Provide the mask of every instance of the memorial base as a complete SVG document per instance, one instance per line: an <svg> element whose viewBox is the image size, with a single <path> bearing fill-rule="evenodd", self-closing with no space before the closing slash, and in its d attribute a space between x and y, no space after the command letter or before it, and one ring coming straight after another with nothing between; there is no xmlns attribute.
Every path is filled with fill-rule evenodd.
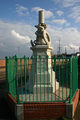
<svg viewBox="0 0 80 120"><path fill-rule="evenodd" d="M32 65L33 63L34 67L35 68L32 68L31 73L32 88L31 88L33 93L35 94L37 89L38 92L42 91L40 92L42 93L46 92L46 93L50 92L48 93L54 93L58 88L59 90L59 84L56 79L55 76L55 71L54 73L52 64L51 55L51 50L54 49L50 46L46 45L37 45L33 47L31 47L31 48L33 52L34 59ZM32 73L33 69L34 69L34 79L33 81ZM41 60L40 58L41 55ZM37 62L36 60L37 57ZM48 59L47 57L48 55ZM33 88L34 86L34 90ZM34 80L34 83L33 82Z"/></svg>

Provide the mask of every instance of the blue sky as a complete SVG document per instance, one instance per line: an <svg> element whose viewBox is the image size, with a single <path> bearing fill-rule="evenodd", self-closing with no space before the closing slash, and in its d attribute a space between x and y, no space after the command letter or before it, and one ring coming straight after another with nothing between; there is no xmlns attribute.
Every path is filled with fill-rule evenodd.
<svg viewBox="0 0 80 120"><path fill-rule="evenodd" d="M73 52L75 51L76 53L79 49L80 41L80 0L0 0L0 59L1 57L10 56L15 54L19 54L19 56L24 56L24 54L28 56L29 56L32 54L30 48L30 41L31 39L34 40L36 39L35 33L36 29L34 26L38 24L38 11L42 9L44 10L45 16L45 22L47 25L47 30L50 35L52 45L54 49L53 52L56 53L57 53L59 40L61 41L61 47L62 53L65 52L65 48L66 48L68 53Z"/></svg>

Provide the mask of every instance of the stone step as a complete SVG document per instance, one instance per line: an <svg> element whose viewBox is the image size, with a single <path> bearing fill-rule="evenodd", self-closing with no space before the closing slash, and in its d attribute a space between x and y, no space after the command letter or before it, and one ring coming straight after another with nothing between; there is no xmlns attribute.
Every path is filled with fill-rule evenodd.
<svg viewBox="0 0 80 120"><path fill-rule="evenodd" d="M52 85L44 85L46 86L42 85L38 85L37 88L35 84L34 89L34 93L36 93L37 92L42 94L43 93L48 93L46 94L51 93L53 93L53 87L50 86Z"/></svg>

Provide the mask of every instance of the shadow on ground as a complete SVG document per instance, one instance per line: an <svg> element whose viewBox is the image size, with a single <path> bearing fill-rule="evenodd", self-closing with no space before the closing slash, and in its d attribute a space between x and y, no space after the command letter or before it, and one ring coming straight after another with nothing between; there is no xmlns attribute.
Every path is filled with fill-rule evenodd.
<svg viewBox="0 0 80 120"><path fill-rule="evenodd" d="M4 88L1 88L1 83L0 86L0 120L15 120L15 119L12 113L11 114L11 110L9 108L7 102L6 104L5 96L5 92Z"/></svg>

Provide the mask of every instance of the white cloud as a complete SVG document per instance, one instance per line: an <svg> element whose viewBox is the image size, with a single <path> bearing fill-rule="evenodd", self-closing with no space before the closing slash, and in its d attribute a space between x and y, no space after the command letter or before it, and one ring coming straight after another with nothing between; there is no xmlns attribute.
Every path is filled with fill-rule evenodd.
<svg viewBox="0 0 80 120"><path fill-rule="evenodd" d="M51 21L54 23L59 24L66 24L68 22L64 19L55 19Z"/></svg>
<svg viewBox="0 0 80 120"><path fill-rule="evenodd" d="M55 12L60 16L61 16L65 13L64 12L59 10Z"/></svg>
<svg viewBox="0 0 80 120"><path fill-rule="evenodd" d="M1 27L0 32L0 56L4 57L10 55L8 56L13 55L18 53L18 47L19 49L19 56L25 56L23 55L29 56L31 55L30 44L30 39L34 40L36 39L35 36L35 31L34 27L31 26L26 24L18 23L6 23L2 21L0 23L0 29ZM57 41L60 39L61 41L61 46L63 49L65 45L69 46L69 44L74 44L72 45L78 46L80 43L80 31L79 33L78 29L74 28L70 28L70 27L63 29L58 27L47 25L47 31L49 32L51 40L52 45L54 48L54 53L57 51L58 45L56 42ZM70 47L67 48L70 53ZM4 34L5 32L5 36Z"/></svg>
<svg viewBox="0 0 80 120"><path fill-rule="evenodd" d="M28 9L25 7L18 4L16 6L16 12L17 12L19 16L25 16L29 14Z"/></svg>
<svg viewBox="0 0 80 120"><path fill-rule="evenodd" d="M70 7L75 5L75 4L80 2L80 0L63 0L63 6L66 7Z"/></svg>
<svg viewBox="0 0 80 120"><path fill-rule="evenodd" d="M1 48L5 47L5 45L2 41L2 43L0 43L0 47L3 47Z"/></svg>
<svg viewBox="0 0 80 120"><path fill-rule="evenodd" d="M49 18L53 16L53 13L51 11L43 9L39 7L36 7L32 8L32 11L38 12L40 10L44 10L44 14L45 18Z"/></svg>
<svg viewBox="0 0 80 120"><path fill-rule="evenodd" d="M79 3L80 1L80 0L52 0L55 4L59 4L63 6L64 7L70 7L74 6L74 5Z"/></svg>
<svg viewBox="0 0 80 120"><path fill-rule="evenodd" d="M49 25L47 30L48 30L49 33L51 38L53 47L54 47L54 51L56 51L58 48L58 44L55 42L59 40L61 41L62 52L64 50L64 46L68 46L67 49L69 54L71 50L69 46L69 44L71 44L72 42L73 45L78 46L80 43L80 32L75 28L73 28L69 27L64 29L56 27L53 27ZM77 51L79 50L77 49L76 49Z"/></svg>
<svg viewBox="0 0 80 120"><path fill-rule="evenodd" d="M69 45L70 48L75 50L79 50L79 46L75 45L73 45L72 43L70 44Z"/></svg>
<svg viewBox="0 0 80 120"><path fill-rule="evenodd" d="M36 11L37 12L44 9L40 8L41 7L34 7L33 6L32 11Z"/></svg>
<svg viewBox="0 0 80 120"><path fill-rule="evenodd" d="M20 23L11 23L3 22L4 21L0 22L0 29L1 27L0 32L0 57L10 56L13 55L18 54L18 47L19 49L19 56L23 56L25 55L30 56L31 54L30 46L30 42L31 38L33 40L35 40L35 34L34 36L35 31L33 27L29 25ZM4 34L5 32L5 36Z"/></svg>
<svg viewBox="0 0 80 120"><path fill-rule="evenodd" d="M74 19L76 23L80 22L80 6L76 6L72 8L71 9L71 14L68 16Z"/></svg>
<svg viewBox="0 0 80 120"><path fill-rule="evenodd" d="M30 40L31 40L29 36L23 36L18 33L14 30L11 30L12 35L19 39L21 42L30 42Z"/></svg>
<svg viewBox="0 0 80 120"><path fill-rule="evenodd" d="M12 30L11 32L13 36L18 37L16 38L23 39L24 41L25 37L20 35L19 33L15 32L15 30Z"/></svg>
<svg viewBox="0 0 80 120"><path fill-rule="evenodd" d="M70 48L68 47L70 46L66 45L64 46L64 50L65 48L68 49Z"/></svg>

